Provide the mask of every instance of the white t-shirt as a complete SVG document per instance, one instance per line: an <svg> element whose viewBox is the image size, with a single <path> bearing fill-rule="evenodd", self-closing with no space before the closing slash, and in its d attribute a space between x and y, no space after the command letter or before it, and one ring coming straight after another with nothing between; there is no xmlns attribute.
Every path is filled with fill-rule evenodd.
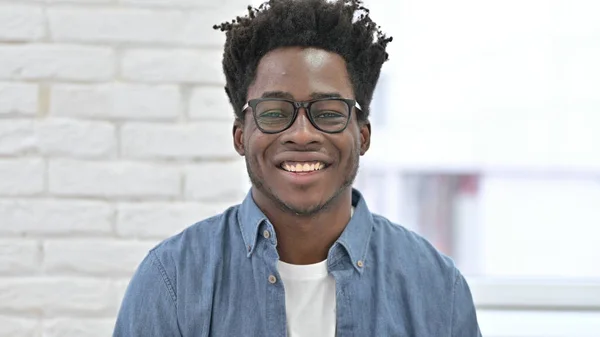
<svg viewBox="0 0 600 337"><path fill-rule="evenodd" d="M279 261L278 270L285 289L285 299L288 333L288 337L334 337L336 330L336 298L335 279L327 271L327 260L315 264L307 265L294 265ZM351 212L351 218L354 212L353 206Z"/></svg>
<svg viewBox="0 0 600 337"><path fill-rule="evenodd" d="M294 265L278 261L278 267L279 273L285 289L285 299L288 333L288 337L334 337L336 328L336 312L335 279L327 272L327 260L315 264L307 265Z"/></svg>

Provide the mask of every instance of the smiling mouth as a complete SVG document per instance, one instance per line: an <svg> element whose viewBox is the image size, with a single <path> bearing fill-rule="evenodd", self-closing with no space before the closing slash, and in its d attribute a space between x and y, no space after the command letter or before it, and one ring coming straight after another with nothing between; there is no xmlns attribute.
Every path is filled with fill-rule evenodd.
<svg viewBox="0 0 600 337"><path fill-rule="evenodd" d="M313 162L283 162L280 166L284 171L298 173L307 173L314 172L322 170L328 166L324 162L315 161Z"/></svg>

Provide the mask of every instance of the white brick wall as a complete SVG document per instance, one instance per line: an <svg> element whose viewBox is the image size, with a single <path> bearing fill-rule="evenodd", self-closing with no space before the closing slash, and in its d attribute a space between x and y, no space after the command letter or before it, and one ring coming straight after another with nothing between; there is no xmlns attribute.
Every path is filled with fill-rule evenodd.
<svg viewBox="0 0 600 337"><path fill-rule="evenodd" d="M97 81L111 81L115 78L116 60L114 50L107 47L97 46L85 46L45 43L37 44L10 44L0 45L0 79L18 80Z"/></svg>
<svg viewBox="0 0 600 337"><path fill-rule="evenodd" d="M163 85L153 86L142 84L120 83L116 81L108 84L91 85L69 84L58 84L50 88L50 100L49 113L53 116L122 120L140 119L145 120L175 120L182 115L182 108L183 104L180 89L177 85Z"/></svg>
<svg viewBox="0 0 600 337"><path fill-rule="evenodd" d="M181 49L177 50L159 49L135 49L124 53L121 64L121 70L124 78L133 81L164 82L184 82L206 84L219 84L225 81L221 66L219 62L222 56L222 51L193 50Z"/></svg>
<svg viewBox="0 0 600 337"><path fill-rule="evenodd" d="M0 38L4 41L34 41L39 40L46 35L44 14L42 8L35 6L20 6L12 4L0 4Z"/></svg>
<svg viewBox="0 0 600 337"><path fill-rule="evenodd" d="M34 84L0 82L0 116L11 114L34 115L38 110L38 86Z"/></svg>
<svg viewBox="0 0 600 337"><path fill-rule="evenodd" d="M223 89L224 79L220 65L224 33L211 30L213 25L243 14L248 1L164 0L1 0L0 5L0 337L97 337L110 335L119 305L131 275L148 250L161 240L198 221L222 211L242 199L249 185L243 161L233 150L231 131L233 113Z"/></svg>

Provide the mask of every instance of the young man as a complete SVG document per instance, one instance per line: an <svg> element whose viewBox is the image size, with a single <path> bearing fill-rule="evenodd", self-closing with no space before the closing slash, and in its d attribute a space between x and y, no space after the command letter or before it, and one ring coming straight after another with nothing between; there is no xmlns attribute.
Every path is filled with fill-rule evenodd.
<svg viewBox="0 0 600 337"><path fill-rule="evenodd" d="M253 187L244 201L219 215L200 222L155 247L142 263L131 281L120 310L114 336L290 336L294 337L335 336L373 336L470 337L480 336L474 305L466 282L451 260L437 252L429 243L417 235L370 212L360 193L351 187L358 169L359 157L368 151L370 141L369 106L382 64L387 60L386 45L392 40L381 32L358 0L273 0L257 9L249 9L249 16L215 27L227 32L223 65L227 81L226 90L236 115L233 131L233 143L238 153L244 157Z"/></svg>

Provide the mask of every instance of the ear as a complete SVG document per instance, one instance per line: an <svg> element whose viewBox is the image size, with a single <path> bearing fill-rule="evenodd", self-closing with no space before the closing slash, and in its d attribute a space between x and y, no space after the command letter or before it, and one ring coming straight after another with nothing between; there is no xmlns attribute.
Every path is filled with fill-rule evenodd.
<svg viewBox="0 0 600 337"><path fill-rule="evenodd" d="M370 123L367 119L366 121L360 122L359 125L360 138L361 142L360 153L361 156L365 154L369 148L370 147L371 131L371 127Z"/></svg>
<svg viewBox="0 0 600 337"><path fill-rule="evenodd" d="M233 124L233 130L232 128L233 137L233 141L234 147L236 151L240 156L244 156L245 154L244 141L244 124L240 119L236 118Z"/></svg>

